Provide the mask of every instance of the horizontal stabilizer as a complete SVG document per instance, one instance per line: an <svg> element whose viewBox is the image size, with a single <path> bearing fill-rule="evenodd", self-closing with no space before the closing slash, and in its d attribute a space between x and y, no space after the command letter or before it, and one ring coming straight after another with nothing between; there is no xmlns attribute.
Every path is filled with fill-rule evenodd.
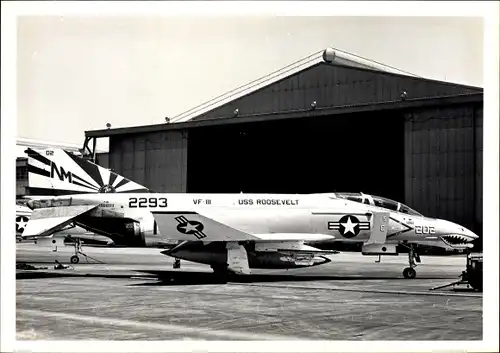
<svg viewBox="0 0 500 353"><path fill-rule="evenodd" d="M247 233L228 226L215 220L192 211L186 212L152 212L161 234L170 239L194 241L204 241L208 242L215 241L253 241L260 239Z"/></svg>
<svg viewBox="0 0 500 353"><path fill-rule="evenodd" d="M74 218L87 212L97 207L97 205L85 205L83 206L74 206L58 207L42 208L33 210L31 217L27 224L22 236L24 238L36 236L47 236L62 229L72 222Z"/></svg>

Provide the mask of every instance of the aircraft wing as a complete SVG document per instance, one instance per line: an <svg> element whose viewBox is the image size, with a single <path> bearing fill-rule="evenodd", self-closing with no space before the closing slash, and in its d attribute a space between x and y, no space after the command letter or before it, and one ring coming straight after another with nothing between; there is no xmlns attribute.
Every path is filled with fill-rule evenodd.
<svg viewBox="0 0 500 353"><path fill-rule="evenodd" d="M81 206L71 206L57 207L41 208L33 210L32 214L22 235L23 238L38 236L48 236L57 231L61 230L74 220L74 218L95 209L98 205L85 205Z"/></svg>
<svg viewBox="0 0 500 353"><path fill-rule="evenodd" d="M239 241L250 240L254 241L260 239L252 235L228 226L215 220L192 211L184 212L152 212L161 234L163 234L170 239L194 241Z"/></svg>
<svg viewBox="0 0 500 353"><path fill-rule="evenodd" d="M250 233L242 231L196 212L191 211L181 212L169 211L167 212L152 212L160 232L170 239L193 241L204 241L208 242L215 241L256 241L260 242L309 241L315 241L334 240L333 236L323 234L301 233Z"/></svg>

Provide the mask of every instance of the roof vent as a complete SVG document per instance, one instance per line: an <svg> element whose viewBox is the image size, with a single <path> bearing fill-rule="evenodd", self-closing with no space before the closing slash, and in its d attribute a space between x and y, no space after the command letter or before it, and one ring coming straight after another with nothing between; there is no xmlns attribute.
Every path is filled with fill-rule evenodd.
<svg viewBox="0 0 500 353"><path fill-rule="evenodd" d="M342 65L367 69L384 72L417 77L416 75L406 72L390 66L379 63L375 61L371 60L337 49L331 48L329 47L324 50L322 56L324 61L328 63L336 63Z"/></svg>
<svg viewBox="0 0 500 353"><path fill-rule="evenodd" d="M323 59L325 62L332 63L336 57L335 50L331 48L328 48L324 50L323 55Z"/></svg>

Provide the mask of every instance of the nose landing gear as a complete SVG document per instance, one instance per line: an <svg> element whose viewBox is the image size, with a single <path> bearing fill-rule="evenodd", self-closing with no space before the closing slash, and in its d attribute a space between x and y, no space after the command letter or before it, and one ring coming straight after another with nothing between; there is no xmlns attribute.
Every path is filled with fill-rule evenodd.
<svg viewBox="0 0 500 353"><path fill-rule="evenodd" d="M416 273L415 269L411 267L408 267L403 270L403 276L407 279L414 279L416 277Z"/></svg>
<svg viewBox="0 0 500 353"><path fill-rule="evenodd" d="M420 256L416 252L413 247L413 245L403 245L406 246L409 250L408 256L409 262L409 267L408 267L403 270L403 274L404 278L409 279L414 279L416 276L416 270L413 268L417 267L416 261L417 263L421 263Z"/></svg>

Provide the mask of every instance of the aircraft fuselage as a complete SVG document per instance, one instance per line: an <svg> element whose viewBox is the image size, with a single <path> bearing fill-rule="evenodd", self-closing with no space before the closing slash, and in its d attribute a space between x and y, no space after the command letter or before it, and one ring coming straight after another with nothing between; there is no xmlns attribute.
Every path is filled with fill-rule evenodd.
<svg viewBox="0 0 500 353"><path fill-rule="evenodd" d="M99 206L76 220L80 226L90 225L93 231L116 235L135 234L143 239L144 246L154 246L175 239L176 229L160 232L151 212L199 212L233 228L253 234L291 233L304 234L322 234L331 236L331 241L364 242L369 239L372 229L371 212L389 212L387 243L418 242L444 247L468 247L467 242L476 237L474 233L455 223L421 216L389 211L383 208L338 198L331 198L324 194L225 194L137 193L131 194L105 193L64 196L60 197L39 197L45 201L29 201L30 207L36 208L50 206L73 206L94 204ZM121 226L117 226L118 219L122 220ZM200 240L193 236L193 241Z"/></svg>

